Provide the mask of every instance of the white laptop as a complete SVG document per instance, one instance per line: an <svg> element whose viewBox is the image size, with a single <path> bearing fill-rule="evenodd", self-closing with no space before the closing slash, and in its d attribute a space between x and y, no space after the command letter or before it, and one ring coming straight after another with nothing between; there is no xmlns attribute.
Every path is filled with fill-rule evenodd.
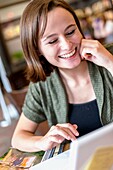
<svg viewBox="0 0 113 170"><path fill-rule="evenodd" d="M110 125L103 126L103 127L92 132L79 138L79 139L74 142L71 143L70 154L69 158L70 170L85 170L88 168L85 168L90 161L94 155L97 150L103 148L113 147L113 123L108 124ZM112 170L107 168L104 170ZM101 152L99 156L103 156L101 154ZM104 169L100 169L98 170L102 170ZM100 158L99 158L100 160L102 159ZM99 163L98 161L97 164ZM113 158L111 159L113 160ZM111 162L113 163L113 161ZM113 168L111 169L113 170ZM91 170L93 170L92 168ZM97 170L96 168L95 170Z"/></svg>
<svg viewBox="0 0 113 170"><path fill-rule="evenodd" d="M103 147L113 146L113 123L110 124L105 126L79 138L75 141L71 143L70 148L71 149L67 151L45 161L34 166L29 169L31 170L69 170L86 170L86 168L85 168L88 162L91 158L97 149ZM100 168L99 170L101 170Z"/></svg>

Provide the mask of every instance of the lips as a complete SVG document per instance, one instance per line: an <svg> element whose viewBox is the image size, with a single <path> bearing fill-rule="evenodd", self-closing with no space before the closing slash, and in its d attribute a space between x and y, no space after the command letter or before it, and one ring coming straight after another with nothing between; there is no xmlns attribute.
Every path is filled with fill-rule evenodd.
<svg viewBox="0 0 113 170"><path fill-rule="evenodd" d="M69 58L73 56L77 50L77 47L70 53L59 56L59 58L64 58L65 59Z"/></svg>

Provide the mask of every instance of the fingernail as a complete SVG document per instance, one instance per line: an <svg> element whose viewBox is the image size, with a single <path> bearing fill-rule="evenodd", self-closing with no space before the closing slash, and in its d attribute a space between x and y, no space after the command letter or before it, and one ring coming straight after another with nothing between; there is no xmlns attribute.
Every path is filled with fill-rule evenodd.
<svg viewBox="0 0 113 170"><path fill-rule="evenodd" d="M76 132L76 136L79 136L79 134L80 133Z"/></svg>
<svg viewBox="0 0 113 170"><path fill-rule="evenodd" d="M67 139L70 140L70 136L68 136Z"/></svg>

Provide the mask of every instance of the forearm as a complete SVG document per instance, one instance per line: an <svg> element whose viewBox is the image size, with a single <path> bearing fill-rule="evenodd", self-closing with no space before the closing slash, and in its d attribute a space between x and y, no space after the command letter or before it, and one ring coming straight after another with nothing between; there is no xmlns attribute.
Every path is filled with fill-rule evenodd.
<svg viewBox="0 0 113 170"><path fill-rule="evenodd" d="M23 133L15 134L13 135L12 140L12 147L16 148L22 151L30 152L34 152L41 151L41 148L38 148L38 142L39 144L42 137L43 136L37 136L29 132L21 132Z"/></svg>
<svg viewBox="0 0 113 170"><path fill-rule="evenodd" d="M76 140L76 136L80 135L79 134L77 130L77 125L71 125L70 123L58 124L56 126L52 126L49 130L44 136L38 135L36 137L35 133L39 127L37 124L31 121L24 116L24 114L22 114L16 128L12 138L12 145L13 147L18 149L22 151L30 152L34 152L41 151L41 150L45 151L52 148L56 146L64 141L64 139L71 140L71 141Z"/></svg>

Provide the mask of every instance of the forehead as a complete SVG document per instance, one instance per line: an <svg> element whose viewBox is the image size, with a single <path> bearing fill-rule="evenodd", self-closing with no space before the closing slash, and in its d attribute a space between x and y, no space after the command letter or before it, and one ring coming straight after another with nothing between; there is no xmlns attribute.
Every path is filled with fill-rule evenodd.
<svg viewBox="0 0 113 170"><path fill-rule="evenodd" d="M73 15L67 10L61 7L57 7L55 8L49 12L48 11L47 20L47 24L50 23L48 24L52 23L56 23L61 20L65 21L63 22L71 20L72 23L72 20L75 21Z"/></svg>
<svg viewBox="0 0 113 170"><path fill-rule="evenodd" d="M47 13L46 17L43 16L41 22L40 26L40 30L44 30L43 33L43 35L46 31L52 29L50 28L55 28L56 25L59 25L59 27L61 26L65 26L67 24L72 24L72 22L75 23L75 20L72 14L67 10L61 7L56 7L54 8Z"/></svg>

